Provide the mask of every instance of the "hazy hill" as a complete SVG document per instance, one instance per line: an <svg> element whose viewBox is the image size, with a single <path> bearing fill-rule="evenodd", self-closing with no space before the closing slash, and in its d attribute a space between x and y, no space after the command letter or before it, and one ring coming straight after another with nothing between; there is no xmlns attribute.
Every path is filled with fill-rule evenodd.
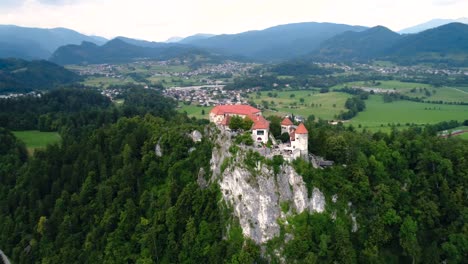
<svg viewBox="0 0 468 264"><path fill-rule="evenodd" d="M175 43L157 42L142 40L138 39L134 39L121 36L114 38L125 42L127 42L126 43L141 47L155 48L166 47L169 45L176 45Z"/></svg>
<svg viewBox="0 0 468 264"><path fill-rule="evenodd" d="M186 46L164 43L148 42L136 40L131 40L141 45L136 45L128 43L129 39L125 41L121 38L116 38L101 46L88 42L84 42L80 45L68 45L61 47L55 51L50 60L56 63L64 65L66 64L99 63L108 63L127 62L139 59L147 59L164 60L183 56L187 56L197 54L205 54L205 52L198 49Z"/></svg>
<svg viewBox="0 0 468 264"><path fill-rule="evenodd" d="M178 43L187 44L188 44L195 41L205 39L216 36L217 35L211 34L199 33L179 40Z"/></svg>
<svg viewBox="0 0 468 264"><path fill-rule="evenodd" d="M0 59L0 93L13 92L22 92L34 90L46 90L51 89L59 85L69 84L79 80L81 78L76 74L60 66L50 62L42 60L38 61L27 61L19 59Z"/></svg>
<svg viewBox="0 0 468 264"><path fill-rule="evenodd" d="M424 31L420 33L407 35L402 38L389 49L387 56L392 60L403 63L418 63L423 62L446 63L458 65L468 65L468 25L460 23L451 23L440 27Z"/></svg>
<svg viewBox="0 0 468 264"><path fill-rule="evenodd" d="M404 64L425 63L440 63L458 66L463 65L468 65L468 25L460 23L452 23L437 28L424 31L416 34L400 35L381 26L372 28L368 30L360 32L346 32L329 39L322 44L319 49L311 53L311 58L326 61L363 61L373 59L382 59Z"/></svg>
<svg viewBox="0 0 468 264"><path fill-rule="evenodd" d="M461 23L468 24L468 18L461 18L457 19L434 19L427 22L410 27L399 31L399 33L404 34L418 33L423 31L426 30L434 28L447 24L457 22Z"/></svg>
<svg viewBox="0 0 468 264"><path fill-rule="evenodd" d="M385 55L386 50L403 37L383 26L377 26L361 32L355 32L349 31L333 37L323 42L318 50L315 54L315 58L325 58L329 60L365 60Z"/></svg>
<svg viewBox="0 0 468 264"><path fill-rule="evenodd" d="M264 30L252 31L237 34L223 35L219 35L202 39L196 39L189 41L184 41L184 43L191 44L198 47L207 48L214 51L229 55L238 55L247 57L256 60L270 61L281 60L292 58L309 53L320 45L324 41L329 38L346 31L361 31L366 29L366 27L327 23L306 22L308 23L299 23L276 26Z"/></svg>
<svg viewBox="0 0 468 264"><path fill-rule="evenodd" d="M47 59L58 47L69 44L78 44L85 41L101 44L106 41L104 38L95 36L88 36L66 28L59 28L47 29L22 27L11 25L0 25L0 58L11 57L30 59Z"/></svg>

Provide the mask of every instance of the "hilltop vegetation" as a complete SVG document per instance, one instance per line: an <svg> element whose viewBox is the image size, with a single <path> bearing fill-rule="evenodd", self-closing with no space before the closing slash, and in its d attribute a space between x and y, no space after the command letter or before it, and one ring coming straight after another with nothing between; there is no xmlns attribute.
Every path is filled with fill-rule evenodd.
<svg viewBox="0 0 468 264"><path fill-rule="evenodd" d="M200 185L200 178L209 179L213 145L205 122L191 119L174 111L175 105L153 90L129 90L122 106L96 104L93 108L82 108L72 112L63 112L58 125L63 141L36 153L28 159L24 146L6 129L0 128L0 185L0 243L4 252L16 263L68 262L117 263L129 262L144 263L208 262L213 263L262 263L279 261L276 251L288 262L303 261L353 263L438 262L462 263L468 250L466 246L467 204L466 197L468 168L468 142L454 138L444 139L436 137L436 127L418 128L387 134L358 133L341 125L333 127L323 122L305 122L310 133L309 150L335 161L339 166L321 170L298 160L292 164L303 177L308 188L319 187L328 199L325 213L289 215L288 224L282 223L281 235L267 243L264 250L242 235L242 230L228 207L222 201L218 184ZM98 93L78 91L61 91L56 97L65 99L57 109L62 109L78 98L86 100L94 96L100 102ZM202 131L204 136L200 143L186 136L194 130ZM29 102L25 97L12 102L22 106ZM293 234L290 240L284 239L284 231ZM336 202L332 202L332 195L337 195Z"/></svg>
<svg viewBox="0 0 468 264"><path fill-rule="evenodd" d="M362 32L347 32L325 41L319 49L311 54L312 58L328 61L356 61L365 62L370 60L383 59L406 65L422 63L427 63L440 64L454 66L468 66L468 40L466 36L468 35L468 25L460 23L452 23L436 28L427 30L416 34L400 35L383 27L375 27Z"/></svg>
<svg viewBox="0 0 468 264"><path fill-rule="evenodd" d="M72 84L82 79L76 74L62 67L47 61L28 61L17 59L0 59L0 93L15 92L26 92L34 90L47 90L52 89L60 85Z"/></svg>
<svg viewBox="0 0 468 264"><path fill-rule="evenodd" d="M89 36L84 35L72 30L63 28L55 28L51 29L35 28L22 27L10 25L0 25L0 58L12 58L12 57L24 59L48 59L50 56L58 47L69 44L79 44L83 41L86 41L101 44L105 42L106 40L102 38Z"/></svg>
<svg viewBox="0 0 468 264"><path fill-rule="evenodd" d="M174 44L165 44L145 46L138 46L127 42L121 39L116 38L101 46L88 42L84 42L80 45L71 45L63 46L56 50L50 59L53 62L64 65L67 64L78 64L113 63L118 63L134 61L138 59L167 60L173 58L182 58L188 56L192 56L206 54L206 52L189 46L178 45Z"/></svg>

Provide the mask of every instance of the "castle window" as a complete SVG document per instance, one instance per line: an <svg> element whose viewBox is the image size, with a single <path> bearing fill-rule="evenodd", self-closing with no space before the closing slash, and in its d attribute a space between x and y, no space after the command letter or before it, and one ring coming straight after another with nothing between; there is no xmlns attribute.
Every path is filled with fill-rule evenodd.
<svg viewBox="0 0 468 264"><path fill-rule="evenodd" d="M264 135L264 130L257 130L257 135Z"/></svg>

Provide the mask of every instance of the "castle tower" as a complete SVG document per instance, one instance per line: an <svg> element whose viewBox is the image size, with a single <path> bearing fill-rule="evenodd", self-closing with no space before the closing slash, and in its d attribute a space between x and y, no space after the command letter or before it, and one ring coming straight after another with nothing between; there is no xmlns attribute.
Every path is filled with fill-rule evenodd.
<svg viewBox="0 0 468 264"><path fill-rule="evenodd" d="M289 133L290 131L290 129L293 125L292 121L288 118L287 117L283 119L281 123L281 134L285 133Z"/></svg>
<svg viewBox="0 0 468 264"><path fill-rule="evenodd" d="M304 125L303 123L300 123L298 127L296 128L295 133L295 140L294 144L295 148L300 150L302 158L303 157L307 157L308 153L308 131Z"/></svg>

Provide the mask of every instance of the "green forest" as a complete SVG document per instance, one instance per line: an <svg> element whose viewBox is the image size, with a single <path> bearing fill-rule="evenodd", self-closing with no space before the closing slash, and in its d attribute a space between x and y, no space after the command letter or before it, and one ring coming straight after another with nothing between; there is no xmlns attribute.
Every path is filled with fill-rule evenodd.
<svg viewBox="0 0 468 264"><path fill-rule="evenodd" d="M58 89L41 97L24 97L0 101L0 247L14 263L319 263L466 263L468 251L468 141L456 138L439 138L436 126L418 127L384 133L358 132L351 127L331 126L325 122L309 120L305 124L309 132L309 151L335 161L335 166L325 169L315 169L308 163L297 160L292 163L311 191L316 186L326 195L327 205L324 213L304 213L290 217L288 225L282 225L281 235L264 245L258 245L242 235L242 230L230 207L223 202L218 185L214 182L202 187L196 181L201 177L210 180L210 161L214 147L210 135L215 129L205 120L192 119L175 111L176 103L153 90L132 88L123 93L124 105L116 105L96 91L84 89ZM62 140L28 156L25 145L16 138L11 130L59 131ZM188 136L194 129L203 132L203 139L197 143ZM356 216L357 227L354 231L350 213ZM339 197L336 203L330 201L333 194Z"/></svg>

